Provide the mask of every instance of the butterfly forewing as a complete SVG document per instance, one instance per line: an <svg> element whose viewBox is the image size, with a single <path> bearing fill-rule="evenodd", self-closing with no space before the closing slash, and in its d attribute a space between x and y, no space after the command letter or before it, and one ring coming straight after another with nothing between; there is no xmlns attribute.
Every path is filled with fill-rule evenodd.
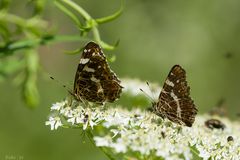
<svg viewBox="0 0 240 160"><path fill-rule="evenodd" d="M158 100L156 107L155 105L155 110L158 115L162 117L166 117L170 120L176 123L185 125L191 127L195 119L195 115L197 114L197 110L195 105L193 101L189 95L190 95L190 88L187 84L186 77L186 73L184 69L180 66L179 65L175 65L171 70L166 79L161 92L159 96L159 102Z"/></svg>
<svg viewBox="0 0 240 160"><path fill-rule="evenodd" d="M81 100L79 101L86 100L92 102L100 103L107 102L113 102L118 98L120 97L120 94L122 90L122 86L120 85L120 81L115 74L110 68L108 64L105 56L102 51L102 50L99 45L93 42L89 42L84 48L83 51L78 67L75 77L74 88L73 94L77 100Z"/></svg>

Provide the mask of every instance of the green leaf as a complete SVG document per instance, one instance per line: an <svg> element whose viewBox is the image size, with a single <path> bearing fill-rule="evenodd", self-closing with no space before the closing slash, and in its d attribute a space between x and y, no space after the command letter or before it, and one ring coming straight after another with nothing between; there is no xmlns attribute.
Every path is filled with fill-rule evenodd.
<svg viewBox="0 0 240 160"><path fill-rule="evenodd" d="M10 0L1 0L0 3L0 11L7 10L9 8Z"/></svg>
<svg viewBox="0 0 240 160"><path fill-rule="evenodd" d="M64 51L65 54L74 55L79 53L83 50L79 48L80 49L76 49L71 51Z"/></svg>
<svg viewBox="0 0 240 160"><path fill-rule="evenodd" d="M107 50L113 50L119 45L120 41L119 39L114 45L110 45L102 41L100 42L99 43L101 47Z"/></svg>
<svg viewBox="0 0 240 160"><path fill-rule="evenodd" d="M90 15L80 6L73 1L69 0L55 0L65 4L66 5L67 5L79 13L84 19L88 20L92 19Z"/></svg>
<svg viewBox="0 0 240 160"><path fill-rule="evenodd" d="M112 15L101 18L96 19L96 22L99 24L106 23L114 20L118 18L123 12L124 6L124 2L126 1L122 0L121 2L121 6L119 10L113 14Z"/></svg>
<svg viewBox="0 0 240 160"><path fill-rule="evenodd" d="M37 74L39 62L38 61L38 56L37 52L34 51L36 50L29 50L25 52L26 58L26 75L23 86L23 98L25 102L30 108L34 108L38 105L39 101L39 96L37 86Z"/></svg>
<svg viewBox="0 0 240 160"><path fill-rule="evenodd" d="M24 41L13 41L9 42L5 45L1 47L0 48L0 55L2 54L6 56L7 55L13 54L16 50L27 49L35 46L37 44L33 42L35 41L30 40L26 40Z"/></svg>
<svg viewBox="0 0 240 160"><path fill-rule="evenodd" d="M110 55L112 56L107 56L107 60L112 63L113 62L116 60L116 55Z"/></svg>
<svg viewBox="0 0 240 160"><path fill-rule="evenodd" d="M2 36L4 41L7 42L9 40L10 36L10 32L6 24L3 23L5 22L0 22L1 23L0 26L0 36Z"/></svg>
<svg viewBox="0 0 240 160"><path fill-rule="evenodd" d="M38 105L39 101L39 97L38 90L36 86L36 83L33 81L29 79L27 80L26 80L24 85L23 92L23 98L25 102L30 108L34 108Z"/></svg>
<svg viewBox="0 0 240 160"><path fill-rule="evenodd" d="M49 41L47 42L49 43L64 42L77 42L75 41L83 42L91 40L89 38L85 38L81 37L78 35L56 35Z"/></svg>
<svg viewBox="0 0 240 160"><path fill-rule="evenodd" d="M47 0L30 0L29 4L30 4L34 5L34 10L33 15L36 16L34 15L38 16L42 13L45 7L46 1Z"/></svg>
<svg viewBox="0 0 240 160"><path fill-rule="evenodd" d="M25 49L30 49L36 47L40 45L46 45L52 43L62 42L83 41L89 41L89 39L88 38L84 38L77 35L55 35L57 36L50 35L46 35L42 37L41 38L25 40L13 41L9 42L3 46L0 46L0 57L1 55L5 56L10 55L17 51Z"/></svg>
<svg viewBox="0 0 240 160"><path fill-rule="evenodd" d="M193 159L196 160L202 160L201 156L200 158L199 156L199 152L196 147L194 144L194 146L190 146L190 145L189 143L190 150L193 155Z"/></svg>
<svg viewBox="0 0 240 160"><path fill-rule="evenodd" d="M24 63L19 58L15 57L8 57L10 58L2 59L2 61L0 61L0 73L1 75L6 77L7 76L11 74L12 74L18 70L21 70L19 69L23 68Z"/></svg>
<svg viewBox="0 0 240 160"><path fill-rule="evenodd" d="M57 1L54 1L55 5L63 12L69 17L71 18L76 25L80 28L82 25L80 21L76 15L71 11L63 5Z"/></svg>

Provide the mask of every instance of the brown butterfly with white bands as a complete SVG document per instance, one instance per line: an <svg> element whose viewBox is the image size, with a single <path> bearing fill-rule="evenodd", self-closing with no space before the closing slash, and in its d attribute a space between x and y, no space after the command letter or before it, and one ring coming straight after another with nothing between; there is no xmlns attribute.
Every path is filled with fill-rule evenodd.
<svg viewBox="0 0 240 160"><path fill-rule="evenodd" d="M120 85L120 81L116 75L110 68L110 67L107 62L106 58L100 46L94 42L89 42L84 48L78 66L75 77L74 86L74 91L69 93L76 97L74 98L80 101L85 100L97 103L102 104L105 102L113 102L120 97L121 92L123 87Z"/></svg>
<svg viewBox="0 0 240 160"><path fill-rule="evenodd" d="M186 73L184 69L179 65L174 65L176 66L173 66L168 75L166 79L162 89L159 96L158 102L153 104L153 112L159 116L163 118L168 118L169 120L178 124L182 124L191 127L194 122L197 111L198 111L193 101L190 96L190 88L187 84L186 77Z"/></svg>

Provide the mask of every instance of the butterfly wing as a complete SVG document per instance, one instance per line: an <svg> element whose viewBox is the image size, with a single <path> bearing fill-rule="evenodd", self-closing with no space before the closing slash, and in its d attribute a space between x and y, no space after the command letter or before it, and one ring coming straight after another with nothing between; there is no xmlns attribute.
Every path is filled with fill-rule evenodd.
<svg viewBox="0 0 240 160"><path fill-rule="evenodd" d="M82 54L75 77L74 88L74 94L76 98L76 99L80 100L84 99L91 102L102 103L106 101L112 102L116 99L120 97L120 95L122 88L120 85L120 79L119 81L113 71L112 72L100 47L100 46L93 42L89 42L85 47Z"/></svg>
<svg viewBox="0 0 240 160"><path fill-rule="evenodd" d="M159 100L157 103L155 110L157 114L163 117L167 117L170 120L176 123L180 124L184 124L187 126L191 127L195 119L197 112L196 106L195 106L193 101L190 96L190 88L187 83L186 78L186 73L184 69L180 66L178 65L174 65L176 66L173 66L165 81L164 85L161 92L159 96Z"/></svg>

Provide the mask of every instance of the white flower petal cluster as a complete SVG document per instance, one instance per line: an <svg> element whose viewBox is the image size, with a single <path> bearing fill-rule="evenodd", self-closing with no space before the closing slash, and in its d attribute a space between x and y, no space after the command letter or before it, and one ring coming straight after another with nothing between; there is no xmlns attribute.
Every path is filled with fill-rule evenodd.
<svg viewBox="0 0 240 160"><path fill-rule="evenodd" d="M50 118L49 116L49 120L44 124L52 126L51 127L51 130L57 129L59 126L72 127L77 127L82 126L82 130L86 130L88 126L92 128L99 123L102 119L103 118L99 118L100 116L100 111L96 110L93 110L88 108L84 108L82 104L75 101L68 102L66 99L65 101L59 102L56 103L52 105L51 110L52 112Z"/></svg>
<svg viewBox="0 0 240 160"><path fill-rule="evenodd" d="M240 159L240 124L237 122L232 122L225 118L219 118L226 126L225 130L219 129L210 129L205 126L205 121L213 117L206 115L202 115L196 116L196 120L192 127L181 126L173 123L164 118L164 120L152 113L138 109L129 110L121 108L120 106L114 107L108 107L106 110L101 107L87 107L80 103L73 102L70 107L68 100L54 104L51 108L52 114L46 124L51 126L51 130L56 129L60 126L67 127L77 127L86 130L87 128L92 129L97 125L101 126L105 130L94 134L94 139L96 146L109 148L116 153L123 153L126 155L129 153L136 153L136 155L141 155L147 159L150 157L157 157L165 159L192 159L196 156L200 157L206 160L210 158L215 159L229 159L236 160ZM228 142L227 139L229 136L233 136L233 141Z"/></svg>
<svg viewBox="0 0 240 160"><path fill-rule="evenodd" d="M50 125L51 126L51 130L57 129L58 127L62 126L62 123L60 117L56 116L54 117L50 116L48 121L45 122L45 125Z"/></svg>
<svg viewBox="0 0 240 160"><path fill-rule="evenodd" d="M126 79L122 79L121 82L122 86L124 86L123 91L131 94L134 96L138 95L143 94L143 92L139 90L141 89L149 96L154 99L156 99L158 97L161 90L161 88L158 84L154 83L149 83L149 87L146 83L144 83L141 81L137 79L130 79L124 78Z"/></svg>

